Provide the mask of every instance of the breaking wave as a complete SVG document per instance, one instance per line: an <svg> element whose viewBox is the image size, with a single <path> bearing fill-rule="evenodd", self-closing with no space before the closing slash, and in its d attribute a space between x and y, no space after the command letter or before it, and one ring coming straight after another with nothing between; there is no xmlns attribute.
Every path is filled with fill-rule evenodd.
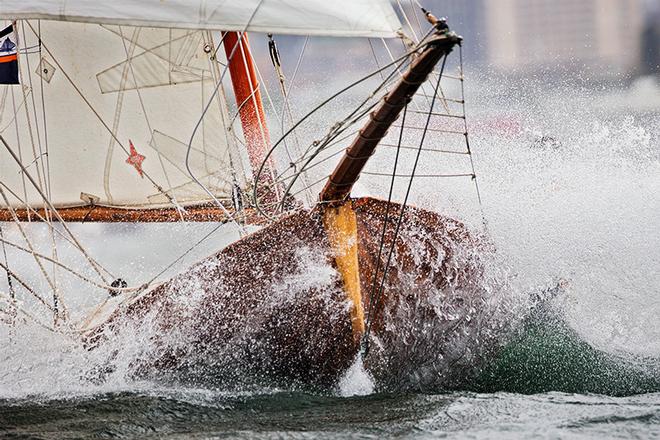
<svg viewBox="0 0 660 440"><path fill-rule="evenodd" d="M361 394L390 387L426 389L424 379L451 371L452 380L443 384L453 389L531 393L557 391L616 395L660 391L660 329L656 324L659 314L660 262L660 128L657 117L641 112L611 112L600 93L562 85L553 93L537 93L540 84L519 85L505 79L476 88L472 102L486 102L481 109L468 109L474 137L473 147L488 231L497 251L487 257L492 285L504 288L505 295L492 299L492 305L469 305L461 317L474 322L456 334L455 347L488 347L493 363L470 365L470 356L457 363L434 363L426 369L423 358L410 364L414 368L396 378L408 383L384 384L355 364L337 387L340 394ZM159 347L153 344L153 329L146 320L136 327L127 327L102 350L89 350L76 341L27 322L10 328L1 324L0 395L1 399L19 399L34 396L57 398L113 392L159 389L176 383L177 378L136 370L136 360L151 356ZM457 189L445 183L435 186L418 187L417 205L463 217L474 230L480 230L480 219L468 214L480 211L472 198L461 197ZM291 275L282 286L273 286L273 307L304 286L327 283L336 275L324 260L300 250L309 270ZM567 280L567 289L539 310L534 295L556 285L559 279ZM433 327L414 327L393 330L400 343L433 332ZM274 389L298 389L300 385L257 381L241 390L261 392ZM222 383L205 384L197 382L176 389L225 388L234 393L242 391ZM224 367L241 369L241 352L227 350ZM186 332L172 332L172 345L186 345ZM85 290L74 290L78 305L89 305ZM88 231L90 240L109 231ZM110 231L117 239L125 232L119 228ZM248 331L237 336L245 342L251 338ZM245 326L247 317L237 317L236 324ZM186 295L183 311L195 297ZM485 334L468 329L489 329ZM439 388L430 380L429 388Z"/></svg>

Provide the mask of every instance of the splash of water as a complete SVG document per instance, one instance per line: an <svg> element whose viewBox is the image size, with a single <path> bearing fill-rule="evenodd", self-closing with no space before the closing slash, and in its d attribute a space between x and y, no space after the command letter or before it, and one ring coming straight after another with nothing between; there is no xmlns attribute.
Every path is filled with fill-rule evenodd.
<svg viewBox="0 0 660 440"><path fill-rule="evenodd" d="M488 264L493 283L507 282L507 297L494 300L490 307L503 313L495 323L521 315L528 308L526 295L553 284L559 276L571 282L561 315L567 324L585 343L635 363L635 356L653 360L660 357L660 330L655 324L660 311L657 293L660 282L660 239L659 231L660 194L660 127L654 115L614 115L593 104L600 98L595 92L563 87L555 93L535 93L534 84L519 88L505 81L480 92L484 108L471 110L475 157L488 229L498 252ZM89 351L81 344L31 324L21 324L12 330L0 325L0 340L4 341L0 367L5 374L0 378L0 395L9 399L37 394L59 396L159 387L135 375L135 360L150 356L158 348L153 343L149 319L137 326L129 326L103 350ZM473 202L445 184L418 188L416 203L437 211L454 213L460 218L470 218L467 212L477 212ZM286 301L295 289L324 282L334 275L329 265L314 265L314 256L306 255L312 269L303 274L292 274L282 286L272 286L277 301ZM371 392L373 383L365 374L361 362L356 362L340 383L340 394ZM183 331L171 333L170 346L185 346L187 334ZM189 285L189 295L182 295L182 311L195 302L195 285ZM87 304L89 298L84 288L70 291L80 304ZM94 373L111 359L113 365L98 382ZM466 342L475 341L475 334L462 334ZM244 342L250 338L249 331L239 336ZM240 362L230 351L226 358ZM507 90L506 97L492 90ZM412 336L403 328L400 336ZM447 310L439 308L437 313L448 314ZM491 330L498 335L497 325Z"/></svg>
<svg viewBox="0 0 660 440"><path fill-rule="evenodd" d="M368 395L373 393L375 389L375 386L373 378L365 368L361 352L356 358L354 362L351 366L342 376L339 381L337 386L338 394L343 397L360 396Z"/></svg>

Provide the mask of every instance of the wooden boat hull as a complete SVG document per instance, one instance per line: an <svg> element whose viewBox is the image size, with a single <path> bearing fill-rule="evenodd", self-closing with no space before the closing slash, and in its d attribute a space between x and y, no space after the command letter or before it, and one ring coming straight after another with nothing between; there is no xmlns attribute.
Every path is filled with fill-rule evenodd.
<svg viewBox="0 0 660 440"><path fill-rule="evenodd" d="M196 380L241 380L247 376L298 381L307 384L326 386L333 384L354 361L359 350L350 315L351 306L335 267L331 247L323 224L321 207L307 211L297 212L236 242L194 266L189 270L143 295L125 302L91 337L129 337L137 331L149 333L150 348L136 363L138 371L183 371ZM382 296L382 307L375 312L371 332L371 348L365 365L379 383L392 387L412 381L423 387L420 371L430 373L428 380L450 382L448 363L475 360L456 350L456 335L475 322L469 316L482 311L487 293L483 285L483 244L471 235L461 223L426 210L409 207L405 210L403 225L397 237ZM351 201L357 219L359 272L363 306L367 311L374 291L373 286L383 277L374 278L387 202L370 198ZM400 206L393 203L389 207L389 220L381 260L384 267Z"/></svg>

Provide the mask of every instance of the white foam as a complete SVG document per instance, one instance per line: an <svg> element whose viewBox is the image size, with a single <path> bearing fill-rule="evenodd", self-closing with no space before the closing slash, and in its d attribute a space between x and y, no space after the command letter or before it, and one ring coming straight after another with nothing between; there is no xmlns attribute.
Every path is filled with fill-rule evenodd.
<svg viewBox="0 0 660 440"><path fill-rule="evenodd" d="M373 379L364 367L362 356L360 353L351 366L342 376L338 384L338 394L343 397L358 396L373 394L375 387Z"/></svg>

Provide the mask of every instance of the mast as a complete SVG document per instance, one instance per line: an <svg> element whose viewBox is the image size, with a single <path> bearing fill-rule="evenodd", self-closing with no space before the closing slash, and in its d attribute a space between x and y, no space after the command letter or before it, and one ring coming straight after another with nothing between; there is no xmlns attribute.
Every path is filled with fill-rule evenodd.
<svg viewBox="0 0 660 440"><path fill-rule="evenodd" d="M400 113L432 71L441 58L450 52L456 44L460 44L461 38L453 32L449 32L446 23L433 18L437 31L420 55L414 60L398 82L370 115L370 119L360 131L358 136L347 149L320 194L320 201L340 206L349 196L353 185L358 179L362 170L380 142L385 136L389 128L398 117Z"/></svg>
<svg viewBox="0 0 660 440"><path fill-rule="evenodd" d="M229 64L229 70L240 119L246 143L246 148L252 169L257 170L261 166L266 152L270 145L270 140L256 70L249 46L247 33L231 32L223 32L223 44Z"/></svg>

